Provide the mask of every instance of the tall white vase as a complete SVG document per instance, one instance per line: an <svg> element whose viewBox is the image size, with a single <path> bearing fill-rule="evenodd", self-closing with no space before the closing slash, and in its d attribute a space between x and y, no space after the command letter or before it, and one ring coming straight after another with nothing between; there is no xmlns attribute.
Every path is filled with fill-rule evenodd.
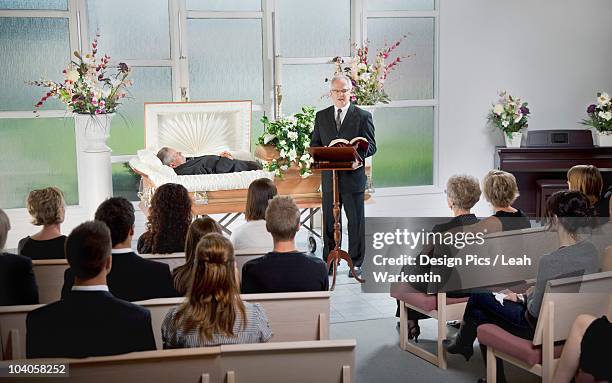
<svg viewBox="0 0 612 383"><path fill-rule="evenodd" d="M107 141L110 136L110 130L113 114L90 115L86 114L75 114L75 133L77 144L78 181L80 205L86 208L89 217L93 218L95 211L101 202L112 196L112 183L111 150L107 145Z"/></svg>
<svg viewBox="0 0 612 383"><path fill-rule="evenodd" d="M522 134L521 132L516 132L510 133L510 137L504 132L503 134L505 139L506 147L511 148L517 148L521 146Z"/></svg>
<svg viewBox="0 0 612 383"><path fill-rule="evenodd" d="M595 144L601 147L612 147L612 132L600 132L596 131L594 132L595 140Z"/></svg>

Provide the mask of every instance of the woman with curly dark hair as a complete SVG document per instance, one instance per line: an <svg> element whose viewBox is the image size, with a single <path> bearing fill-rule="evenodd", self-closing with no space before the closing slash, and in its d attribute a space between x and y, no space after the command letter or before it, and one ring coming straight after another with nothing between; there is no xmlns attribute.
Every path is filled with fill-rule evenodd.
<svg viewBox="0 0 612 383"><path fill-rule="evenodd" d="M171 253L184 251L185 241L188 229L192 219L191 207L192 203L187 191L184 186L177 184L169 183L161 186L156 190L152 198L148 216L147 231L138 239L137 249L139 253L167 254Z"/></svg>

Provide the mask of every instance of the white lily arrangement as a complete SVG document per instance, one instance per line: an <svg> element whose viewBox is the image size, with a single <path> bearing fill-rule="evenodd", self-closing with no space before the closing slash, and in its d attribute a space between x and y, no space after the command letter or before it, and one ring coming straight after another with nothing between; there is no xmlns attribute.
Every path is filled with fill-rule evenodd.
<svg viewBox="0 0 612 383"><path fill-rule="evenodd" d="M589 105L587 109L588 118L582 121L583 124L595 128L598 132L612 134L612 102L608 93L604 92L599 92L597 95L597 103Z"/></svg>
<svg viewBox="0 0 612 383"><path fill-rule="evenodd" d="M298 165L301 177L306 177L312 174L310 167L313 161L311 156L308 151L310 144L311 135L314 129L315 111L314 107L304 106L299 113L273 121L269 120L267 116L262 117L261 121L264 126L264 131L257 141L261 145L273 145L280 153L279 158L262 162L264 170L274 172L276 176L281 177L289 168L292 164Z"/></svg>
<svg viewBox="0 0 612 383"><path fill-rule="evenodd" d="M530 111L527 102L523 102L520 98L512 96L505 91L500 91L497 103L493 104L488 116L489 122L495 127L501 130L509 137L511 137L512 133L518 132L522 129L528 126L528 119L530 116Z"/></svg>

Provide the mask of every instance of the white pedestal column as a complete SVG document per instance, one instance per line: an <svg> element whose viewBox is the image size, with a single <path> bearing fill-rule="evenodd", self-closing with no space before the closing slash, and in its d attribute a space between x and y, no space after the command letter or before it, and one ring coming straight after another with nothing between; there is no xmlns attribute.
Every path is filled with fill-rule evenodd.
<svg viewBox="0 0 612 383"><path fill-rule="evenodd" d="M110 136L110 126L114 114L91 115L75 114L75 130L77 153L79 204L85 208L89 218L93 219L95 211L101 202L112 196L112 183L111 150L105 143Z"/></svg>

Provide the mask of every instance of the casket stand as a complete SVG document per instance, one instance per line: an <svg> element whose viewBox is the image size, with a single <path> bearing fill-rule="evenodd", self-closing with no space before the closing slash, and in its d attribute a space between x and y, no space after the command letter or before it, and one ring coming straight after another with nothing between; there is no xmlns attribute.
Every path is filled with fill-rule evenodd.
<svg viewBox="0 0 612 383"><path fill-rule="evenodd" d="M280 179L272 173L261 170L224 174L178 176L170 167L163 165L154 155L160 148L167 146L182 152L187 157L196 157L204 155L217 155L223 151L229 151L236 159L256 160L250 152L251 136L251 101L215 101L213 102L191 102L145 103L145 149L138 152L138 157L130 161L131 169L142 177L139 195L141 199L140 209L147 215L150 201L155 188L170 182L181 184L186 187L193 201L192 210L195 216L210 214L225 214L218 222L226 233L231 233L228 227L245 211L248 186L254 179L265 177L273 180L280 195L290 195L301 209L301 225L311 233L309 240L312 251L316 246L313 236L322 237L314 228L314 215L321 209L320 174L314 174L305 178L301 177L296 167L289 168ZM269 160L271 153L265 148L257 148L261 159Z"/></svg>

